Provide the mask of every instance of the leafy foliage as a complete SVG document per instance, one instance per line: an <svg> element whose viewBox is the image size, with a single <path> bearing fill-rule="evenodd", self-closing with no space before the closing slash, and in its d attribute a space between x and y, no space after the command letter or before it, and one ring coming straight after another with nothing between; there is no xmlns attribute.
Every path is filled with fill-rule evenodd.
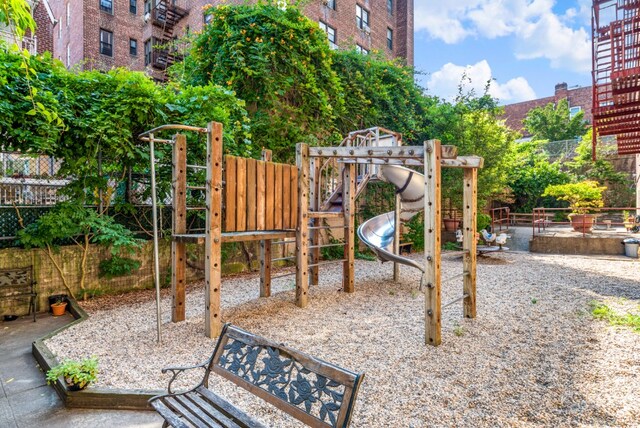
<svg viewBox="0 0 640 428"><path fill-rule="evenodd" d="M85 207L72 202L66 202L59 204L53 209L40 217L34 222L18 232L18 238L21 244L28 248L33 247L41 248L58 245L63 242L70 240L82 246L85 237L91 242L111 247L112 254L117 254L120 249L134 249L139 245L139 241L133 237L132 232L114 221L112 217L100 215L96 210Z"/></svg>
<svg viewBox="0 0 640 428"><path fill-rule="evenodd" d="M583 136L588 131L588 126L583 117L584 113L580 111L571 118L568 102L566 98L558 101L557 105L550 103L542 107L535 108L530 110L523 122L526 130L537 140L557 141L573 139Z"/></svg>
<svg viewBox="0 0 640 428"><path fill-rule="evenodd" d="M280 8L276 1L267 1L252 5L221 5L207 9L204 13L211 17L211 21L194 41L191 53L180 67L185 67L178 72L188 84L203 85L211 82L231 89L246 103L252 123L253 141L273 150L275 159L282 160L292 160L291 148L299 141L324 142L332 133L332 124L336 116L342 113L341 85L336 73L331 67L331 52L324 32L319 29L318 24L308 19L295 7Z"/></svg>
<svg viewBox="0 0 640 428"><path fill-rule="evenodd" d="M513 205L516 212L531 212L534 208L542 206L549 207L554 207L558 205L554 198L542 196L547 186L567 183L572 180L570 174L562 170L562 165L557 162L549 162L548 156L539 149L541 142L532 141L516 144L511 161L511 167L507 172L508 179L507 183L513 195Z"/></svg>
<svg viewBox="0 0 640 428"><path fill-rule="evenodd" d="M65 381L68 385L77 385L82 389L97 379L98 365L98 361L96 357L91 357L78 361L67 359L58 365L53 367L48 371L46 376L48 384L55 383L59 377L63 377Z"/></svg>
<svg viewBox="0 0 640 428"><path fill-rule="evenodd" d="M333 66L342 81L345 110L336 120L337 129L343 136L354 130L378 126L402 133L405 140L421 143L418 139L423 133L427 108L437 103L436 99L425 96L422 90L414 81L414 70L410 67L403 65L400 59L388 60L382 54L373 52L369 55L363 55L354 50L340 50L333 53Z"/></svg>
<svg viewBox="0 0 640 428"><path fill-rule="evenodd" d="M101 261L99 265L99 272L100 276L110 279L115 277L128 275L140 268L141 262L137 260L125 257L115 255L108 259Z"/></svg>
<svg viewBox="0 0 640 428"><path fill-rule="evenodd" d="M640 333L640 313L620 313L604 303L595 301L591 301L590 304L592 314L595 319L603 320L607 321L610 325L617 326L630 327L636 332Z"/></svg>
<svg viewBox="0 0 640 428"><path fill-rule="evenodd" d="M590 208L598 208L603 206L602 194L606 187L599 186L597 182L593 181L585 181L577 183L570 183L559 185L551 185L546 188L543 196L551 196L563 201L567 201L573 213L580 214L586 214Z"/></svg>

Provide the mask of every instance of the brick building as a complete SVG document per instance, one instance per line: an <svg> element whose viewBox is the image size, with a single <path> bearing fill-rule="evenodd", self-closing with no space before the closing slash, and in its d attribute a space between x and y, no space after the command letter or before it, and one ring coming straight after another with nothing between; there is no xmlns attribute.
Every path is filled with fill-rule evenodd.
<svg viewBox="0 0 640 428"><path fill-rule="evenodd" d="M555 86L555 94L551 96L504 106L505 110L504 117L509 128L522 132L524 136L528 136L526 132L523 128L523 121L528 113L531 109L544 106L550 103L556 103L562 99L567 98L571 114L577 113L580 111L584 111L584 118L588 123L592 124L592 87L578 87L569 89L566 83L560 83Z"/></svg>
<svg viewBox="0 0 640 428"><path fill-rule="evenodd" d="M108 69L115 66L124 66L134 70L145 70L156 78L162 77L164 70L175 60L174 56L163 47L166 43L191 31L199 31L206 24L202 8L207 4L217 5L221 0L94 0L41 0L33 11L39 25L48 30L50 37L48 49L68 67ZM336 48L349 48L354 47L365 54L374 49L383 52L390 58L404 57L409 65L413 65L413 0L313 0L303 8L303 12L326 32L331 45ZM44 9L43 3L47 3L54 21L39 9ZM231 0L226 3L243 3L243 0Z"/></svg>

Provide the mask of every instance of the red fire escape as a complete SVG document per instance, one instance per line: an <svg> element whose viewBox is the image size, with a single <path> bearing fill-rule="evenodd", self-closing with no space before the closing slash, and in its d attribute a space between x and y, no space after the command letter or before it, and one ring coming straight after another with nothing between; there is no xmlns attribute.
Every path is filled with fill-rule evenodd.
<svg viewBox="0 0 640 428"><path fill-rule="evenodd" d="M180 60L179 54L171 44L175 40L174 29L178 22L188 14L187 10L176 6L174 0L170 4L165 0L156 1L156 5L152 11L152 24L156 27L160 28L162 32L162 37L158 39L154 38L151 62L152 67L159 70L164 70L177 60Z"/></svg>
<svg viewBox="0 0 640 428"><path fill-rule="evenodd" d="M598 136L616 136L619 154L631 154L640 153L640 0L594 0L592 12L593 104L593 149L595 155L595 147Z"/></svg>

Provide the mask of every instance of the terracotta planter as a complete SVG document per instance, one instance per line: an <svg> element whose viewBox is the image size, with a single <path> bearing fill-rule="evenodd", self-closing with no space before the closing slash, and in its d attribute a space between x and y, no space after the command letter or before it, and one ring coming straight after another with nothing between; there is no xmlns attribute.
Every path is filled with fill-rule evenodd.
<svg viewBox="0 0 640 428"><path fill-rule="evenodd" d="M64 315L66 310L67 302L62 302L60 303L55 303L51 305L52 312L54 316L59 316Z"/></svg>
<svg viewBox="0 0 640 428"><path fill-rule="evenodd" d="M586 214L582 215L578 214L571 214L570 217L571 223L573 230L578 232L585 233L591 233L593 225L595 221L595 216L591 214Z"/></svg>
<svg viewBox="0 0 640 428"><path fill-rule="evenodd" d="M460 220L456 219L448 218L446 218L442 221L444 221L444 226L446 231L456 231L460 223Z"/></svg>

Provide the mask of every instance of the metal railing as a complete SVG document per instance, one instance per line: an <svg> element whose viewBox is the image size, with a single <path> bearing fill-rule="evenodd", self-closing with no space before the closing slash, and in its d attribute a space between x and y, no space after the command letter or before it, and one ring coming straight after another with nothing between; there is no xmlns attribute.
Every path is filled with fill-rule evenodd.
<svg viewBox="0 0 640 428"><path fill-rule="evenodd" d="M329 209L332 201L342 190L342 184L341 169L337 158L333 157L328 157L320 167L317 177L318 181L318 196L317 205L323 211ZM392 131L378 127L362 130L350 132L347 137L342 140L338 147L365 147L398 146L402 145L401 135ZM356 164L357 183L356 190L356 197L361 193L370 179L378 173L379 165L365 164Z"/></svg>
<svg viewBox="0 0 640 428"><path fill-rule="evenodd" d="M636 213L640 210L634 207L612 207L591 209L588 216L574 215L570 216L571 208L551 208L539 207L533 209L532 218L532 235L535 240L536 235L541 235L548 229L556 227L571 227L574 231L581 232L584 237L589 233L601 231L618 231L623 228L628 231L640 226L640 214Z"/></svg>
<svg viewBox="0 0 640 428"><path fill-rule="evenodd" d="M499 207L490 210L491 222L491 232L495 232L497 226L498 230L502 230L504 224L505 229L507 229L509 225L510 221L510 209L507 207Z"/></svg>

